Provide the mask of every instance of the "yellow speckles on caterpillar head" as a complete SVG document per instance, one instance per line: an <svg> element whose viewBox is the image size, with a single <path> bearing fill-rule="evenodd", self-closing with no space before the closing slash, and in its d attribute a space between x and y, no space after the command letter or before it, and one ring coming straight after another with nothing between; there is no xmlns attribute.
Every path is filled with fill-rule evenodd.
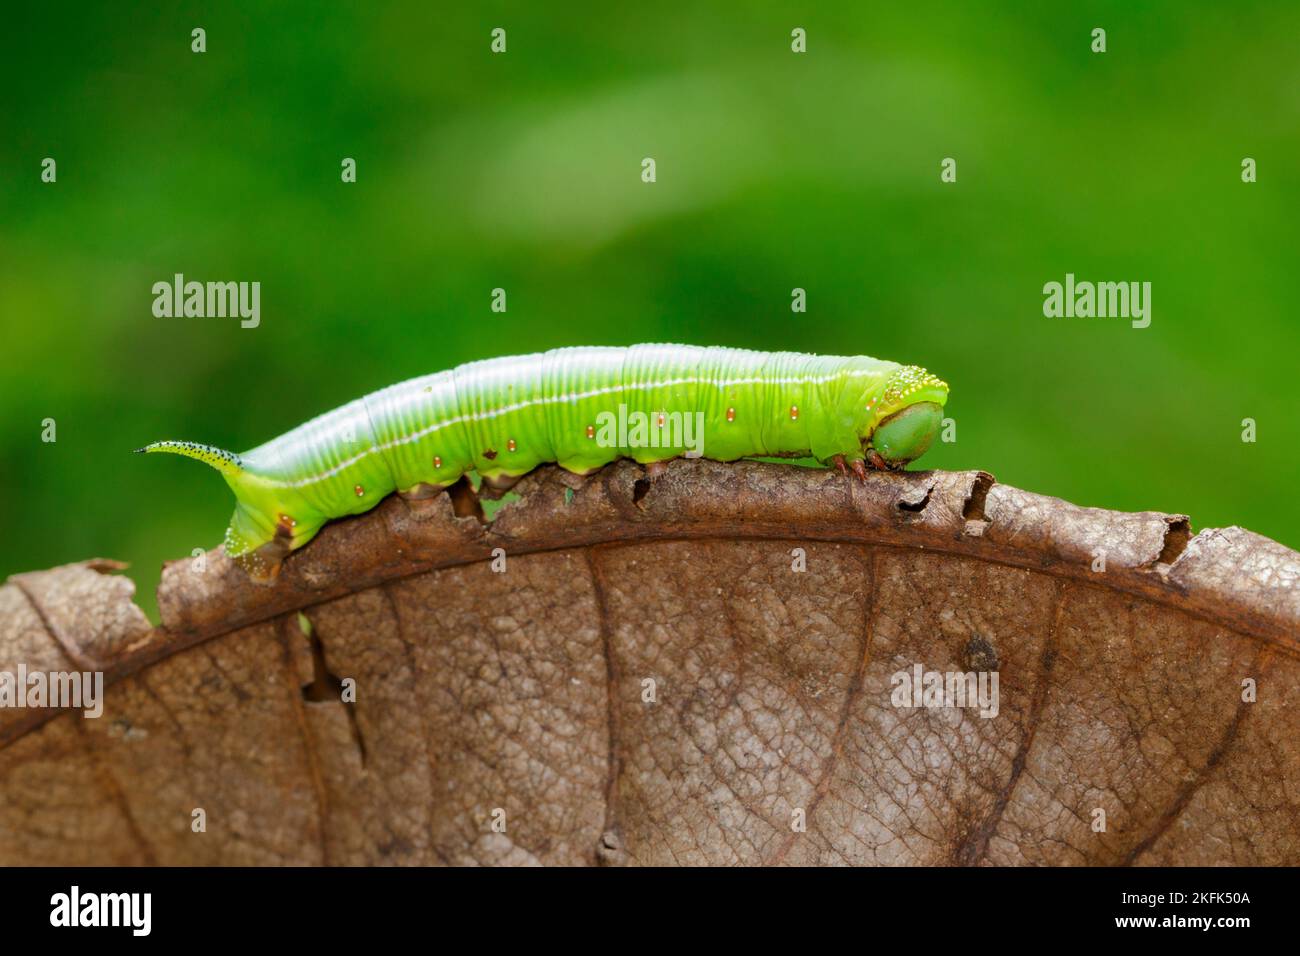
<svg viewBox="0 0 1300 956"><path fill-rule="evenodd" d="M945 401L948 390L948 384L922 367L916 366L902 366L888 380L878 402L874 403L877 414L886 415L918 400L937 401L940 405ZM868 403L867 410L873 410L873 403Z"/></svg>

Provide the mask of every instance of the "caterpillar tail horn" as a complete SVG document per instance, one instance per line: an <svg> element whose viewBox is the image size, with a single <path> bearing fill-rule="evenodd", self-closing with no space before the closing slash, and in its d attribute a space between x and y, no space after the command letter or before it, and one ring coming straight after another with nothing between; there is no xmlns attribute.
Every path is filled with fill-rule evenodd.
<svg viewBox="0 0 1300 956"><path fill-rule="evenodd" d="M170 453L200 461L219 471L236 496L236 505L223 541L224 552L247 572L253 580L266 583L275 579L283 559L292 549L306 543L324 522L324 517L316 517L301 499L284 500L283 489L271 485L237 454L204 444L185 441L159 441L135 450L140 453Z"/></svg>
<svg viewBox="0 0 1300 956"><path fill-rule="evenodd" d="M204 462L228 477L234 477L244 473L244 465L239 455L208 445L185 441L159 441L134 450L138 453L167 453L180 455Z"/></svg>

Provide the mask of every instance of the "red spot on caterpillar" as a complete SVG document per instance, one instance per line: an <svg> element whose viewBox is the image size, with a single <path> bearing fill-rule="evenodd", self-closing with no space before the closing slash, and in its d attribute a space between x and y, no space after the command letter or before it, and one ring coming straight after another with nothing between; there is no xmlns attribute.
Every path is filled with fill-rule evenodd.
<svg viewBox="0 0 1300 956"><path fill-rule="evenodd" d="M588 425L586 429L586 434L589 439L595 438L595 429L593 425Z"/></svg>
<svg viewBox="0 0 1300 956"><path fill-rule="evenodd" d="M726 412L726 420L729 422L733 422L736 417L736 411L734 407L729 407Z"/></svg>
<svg viewBox="0 0 1300 956"><path fill-rule="evenodd" d="M665 416L663 413L659 413L657 423L660 428L664 427L665 423Z"/></svg>
<svg viewBox="0 0 1300 956"><path fill-rule="evenodd" d="M514 439L509 439L507 445L508 451L513 452L518 448Z"/></svg>
<svg viewBox="0 0 1300 956"><path fill-rule="evenodd" d="M790 408L790 416L792 420L797 420L798 416L798 407L793 405Z"/></svg>
<svg viewBox="0 0 1300 956"><path fill-rule="evenodd" d="M433 464L435 468L442 468L442 460L440 456L434 456L433 460Z"/></svg>
<svg viewBox="0 0 1300 956"><path fill-rule="evenodd" d="M357 496L360 497L364 495L364 490L363 485L357 484L354 489Z"/></svg>

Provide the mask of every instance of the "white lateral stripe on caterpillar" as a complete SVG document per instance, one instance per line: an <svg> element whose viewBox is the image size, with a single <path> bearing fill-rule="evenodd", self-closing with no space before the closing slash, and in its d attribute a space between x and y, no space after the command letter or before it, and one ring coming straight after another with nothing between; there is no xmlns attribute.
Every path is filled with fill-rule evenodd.
<svg viewBox="0 0 1300 956"><path fill-rule="evenodd" d="M475 414L456 416L418 430L409 435L372 446L320 473L289 481L266 477L264 481L275 487L300 488L331 478L372 454L379 453L416 441L443 428L464 422L485 420L532 406L571 402L632 389L639 390L694 384L714 385L719 388L756 384L821 384L847 377L862 377L872 374L861 370L848 369L827 375L808 377L792 377L775 379L760 377L716 381L694 377L687 377L655 382L634 383L630 385L605 386L587 391L530 399Z"/></svg>
<svg viewBox="0 0 1300 956"><path fill-rule="evenodd" d="M498 492L542 464L552 463L569 472L586 475L624 456L647 466L692 454L726 462L754 456L810 457L865 479L867 468L898 469L925 453L939 433L949 386L921 367L860 355L815 355L650 343L636 346L563 349L475 362L403 382L343 405L241 455L190 442L154 442L140 451L173 453L202 461L218 470L237 498L226 536L226 551L256 577L272 576L289 553L308 544L328 521L371 510L393 490L415 499L430 497L476 471ZM671 430L665 430L666 411L675 417Z"/></svg>

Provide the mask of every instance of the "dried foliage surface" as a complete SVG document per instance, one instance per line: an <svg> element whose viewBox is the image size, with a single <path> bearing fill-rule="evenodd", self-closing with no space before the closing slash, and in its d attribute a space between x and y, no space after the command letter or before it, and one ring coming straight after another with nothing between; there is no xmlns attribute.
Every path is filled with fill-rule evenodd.
<svg viewBox="0 0 1300 956"><path fill-rule="evenodd" d="M151 629L112 562L95 561L16 576L0 589L0 671L104 671L104 716L45 709L0 709L0 862L95 864L1300 864L1300 554L1238 527L1191 533L1185 517L1090 510L995 483L983 472L873 475L865 485L829 472L772 464L677 461L652 482L626 461L583 480L546 467L519 485L520 496L485 523L466 493L410 503L394 496L369 514L330 526L267 587L252 583L219 552L167 565L158 595L164 626ZM896 674L924 671L998 673L997 716L968 707L896 707Z"/></svg>

